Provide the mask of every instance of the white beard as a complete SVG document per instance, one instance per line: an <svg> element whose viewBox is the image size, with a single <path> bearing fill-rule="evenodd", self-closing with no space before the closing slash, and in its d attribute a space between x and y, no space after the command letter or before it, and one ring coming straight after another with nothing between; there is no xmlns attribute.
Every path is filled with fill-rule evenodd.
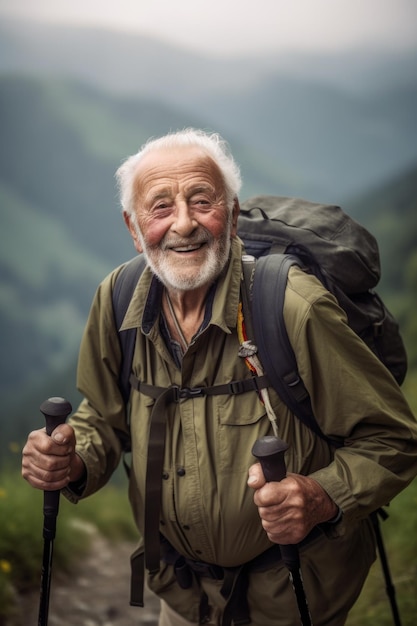
<svg viewBox="0 0 417 626"><path fill-rule="evenodd" d="M191 275L187 273L187 262L186 255L184 253L183 272L172 266L165 251L168 247L165 237L157 247L150 247L144 238L134 215L133 223L147 261L152 271L166 287L182 291L189 291L213 283L223 270L229 257L231 241L232 216L229 212L225 230L220 239L214 239L208 231L200 226L189 240L169 241L169 247L176 247L185 246L199 242L204 241L207 248L206 259L197 270L193 266L193 271Z"/></svg>

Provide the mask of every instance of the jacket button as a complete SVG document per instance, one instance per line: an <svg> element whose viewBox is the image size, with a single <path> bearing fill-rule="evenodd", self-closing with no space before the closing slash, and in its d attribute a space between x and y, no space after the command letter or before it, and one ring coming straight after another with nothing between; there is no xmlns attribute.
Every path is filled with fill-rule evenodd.
<svg viewBox="0 0 417 626"><path fill-rule="evenodd" d="M162 477L164 480L168 480L169 478L169 474L166 472L165 471L162 475Z"/></svg>
<svg viewBox="0 0 417 626"><path fill-rule="evenodd" d="M181 467L177 469L177 474L179 477L183 477L186 473L185 469L182 467Z"/></svg>

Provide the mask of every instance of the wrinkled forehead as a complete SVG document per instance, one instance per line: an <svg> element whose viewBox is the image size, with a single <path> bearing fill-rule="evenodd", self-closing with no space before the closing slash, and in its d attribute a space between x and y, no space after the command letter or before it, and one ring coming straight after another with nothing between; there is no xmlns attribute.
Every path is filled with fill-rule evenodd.
<svg viewBox="0 0 417 626"><path fill-rule="evenodd" d="M224 181L220 169L211 156L200 147L192 146L184 146L180 147L155 149L143 156L135 171L135 189L137 194L151 186L165 184L187 183L187 181L200 180L206 182L219 191L224 190Z"/></svg>

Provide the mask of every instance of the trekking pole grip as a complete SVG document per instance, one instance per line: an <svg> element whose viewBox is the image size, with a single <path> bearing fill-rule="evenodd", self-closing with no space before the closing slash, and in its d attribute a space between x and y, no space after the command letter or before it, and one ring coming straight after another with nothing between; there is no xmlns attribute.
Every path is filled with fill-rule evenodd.
<svg viewBox="0 0 417 626"><path fill-rule="evenodd" d="M59 425L64 423L72 410L71 404L63 398L59 397L52 397L42 403L39 410L44 414L46 425L46 433L50 436L55 428ZM49 539L55 538L56 522L56 518L58 514L59 506L59 502L60 490L56 491L44 491L44 507L43 505L44 520L43 537Z"/></svg>
<svg viewBox="0 0 417 626"><path fill-rule="evenodd" d="M65 423L67 417L73 409L70 402L60 397L52 397L42 403L39 410L44 414L46 425L46 433L50 436L55 428L59 425Z"/></svg>
<svg viewBox="0 0 417 626"><path fill-rule="evenodd" d="M286 467L284 455L289 446L286 442L279 438L274 436L266 436L257 440L252 449L252 454L257 458L261 465L265 478L267 482L278 482L286 477ZM290 571L298 570L300 566L298 549L296 545L280 545L281 556L285 564Z"/></svg>

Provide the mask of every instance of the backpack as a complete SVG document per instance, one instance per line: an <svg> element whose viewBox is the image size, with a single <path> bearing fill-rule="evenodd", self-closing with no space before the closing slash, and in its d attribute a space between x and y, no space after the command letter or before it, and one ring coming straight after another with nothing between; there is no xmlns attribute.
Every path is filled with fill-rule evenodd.
<svg viewBox="0 0 417 626"><path fill-rule="evenodd" d="M238 225L238 233L245 245L246 252L254 257L251 270L244 269L244 274L252 276L246 280L253 333L260 359L272 385L293 413L317 434L323 437L312 410L308 393L298 372L296 358L286 332L283 314L285 288L290 267L296 265L315 275L336 298L347 315L349 325L377 356L401 386L407 371L407 355L397 322L375 290L381 274L378 245L374 236L337 206L319 204L300 199L271 196L259 196L250 199L242 204ZM265 315L264 311L274 311L276 315ZM280 359L274 359L275 354L282 355Z"/></svg>
<svg viewBox="0 0 417 626"><path fill-rule="evenodd" d="M246 291L245 321L254 338L262 364L271 384L293 413L318 435L326 439L319 427L312 411L309 396L298 373L296 359L286 332L283 314L285 288L290 267L294 264L315 275L329 291L333 293L346 313L351 327L387 367L399 384L403 382L407 369L407 357L397 322L374 290L380 278L380 266L378 246L374 237L363 227L344 212L340 207L315 203L299 199L274 196L258 196L243 202L238 220L238 234L243 241L247 253L243 263ZM113 290L113 305L116 327L120 328L138 280L146 264L143 255L138 255L122 267ZM122 356L119 385L126 403L130 393L130 377L136 333L134 329L119 332ZM265 311L274 311L274 315L265 315ZM283 355L279 360L272 357L277 354Z"/></svg>

